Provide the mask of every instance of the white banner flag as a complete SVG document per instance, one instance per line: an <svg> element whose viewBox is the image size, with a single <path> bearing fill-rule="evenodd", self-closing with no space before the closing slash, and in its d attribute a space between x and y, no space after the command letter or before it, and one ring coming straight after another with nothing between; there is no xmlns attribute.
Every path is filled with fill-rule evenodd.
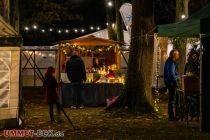
<svg viewBox="0 0 210 140"><path fill-rule="evenodd" d="M129 3L124 3L120 8L119 10L121 14L123 20L126 27L129 32L131 31L132 19L132 5Z"/></svg>

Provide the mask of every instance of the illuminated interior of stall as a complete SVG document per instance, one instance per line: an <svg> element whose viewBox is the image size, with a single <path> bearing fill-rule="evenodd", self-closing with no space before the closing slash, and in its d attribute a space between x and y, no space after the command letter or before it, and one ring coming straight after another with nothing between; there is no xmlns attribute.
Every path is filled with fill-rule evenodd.
<svg viewBox="0 0 210 140"><path fill-rule="evenodd" d="M62 41L59 46L60 52L60 71L61 73L65 73L65 66L66 62L69 58L71 53L73 50L77 50L85 63L87 75L88 82L111 82L109 81L117 82L121 82L124 80L120 79L122 76L119 71L120 63L119 59L120 57L120 47L123 43L118 42L110 40L103 39L91 36L89 37L85 37L67 41ZM117 72L116 77L109 77L105 76L110 72L110 70L114 71L116 74Z"/></svg>

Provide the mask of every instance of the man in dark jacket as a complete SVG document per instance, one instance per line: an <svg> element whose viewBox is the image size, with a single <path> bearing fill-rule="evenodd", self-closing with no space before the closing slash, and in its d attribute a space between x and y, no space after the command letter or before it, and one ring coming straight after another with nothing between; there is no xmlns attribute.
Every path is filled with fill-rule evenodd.
<svg viewBox="0 0 210 140"><path fill-rule="evenodd" d="M86 81L86 75L85 66L83 61L79 56L77 51L73 51L72 54L71 58L67 61L66 66L66 70L68 78L71 82L72 83L75 97L74 100L74 104L73 108L82 108L81 98L82 86L83 81Z"/></svg>
<svg viewBox="0 0 210 140"><path fill-rule="evenodd" d="M178 86L178 75L176 71L176 62L179 58L179 54L178 50L175 50L175 49L170 52L170 55L165 64L164 69L164 80L166 85L168 89L169 96L168 109L169 121L173 121L178 119L179 114L178 103L178 95L176 90ZM175 116L173 111L174 107L173 103L175 103Z"/></svg>

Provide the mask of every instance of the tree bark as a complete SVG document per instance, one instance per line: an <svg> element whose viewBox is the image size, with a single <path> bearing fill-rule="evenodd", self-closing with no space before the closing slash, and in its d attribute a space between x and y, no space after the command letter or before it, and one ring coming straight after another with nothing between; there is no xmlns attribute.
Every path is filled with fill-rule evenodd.
<svg viewBox="0 0 210 140"><path fill-rule="evenodd" d="M151 92L152 78L153 61L154 41L153 36L149 36L148 32L152 30L154 27L153 4L153 0L133 0L132 3L133 7L132 10L133 16L132 20L131 43L129 60L128 69L128 74L126 80L124 91L122 93L119 97L115 105L116 108L123 108L128 107L128 110L134 113L150 113L154 111L153 106L153 101ZM149 35L154 35L151 31Z"/></svg>
<svg viewBox="0 0 210 140"><path fill-rule="evenodd" d="M123 25L123 24L121 16L119 10L121 5L123 4L124 0L115 0L115 4L116 18L116 31L117 41L122 42L124 42Z"/></svg>

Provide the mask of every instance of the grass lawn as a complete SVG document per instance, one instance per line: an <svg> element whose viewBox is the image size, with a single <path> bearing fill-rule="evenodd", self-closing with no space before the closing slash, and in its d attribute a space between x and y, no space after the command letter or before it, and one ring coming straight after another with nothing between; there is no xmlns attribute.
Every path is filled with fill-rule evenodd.
<svg viewBox="0 0 210 140"><path fill-rule="evenodd" d="M26 114L25 112L26 120L26 126L17 129L27 129L36 130L40 129L47 130L58 130L64 132L64 138L59 138L65 140L81 140L85 139L90 140L98 140L115 139L124 140L128 139L135 140L133 139L152 140L172 140L176 139L181 140L210 140L210 134L203 133L199 132L199 123L191 122L187 127L186 122L168 122L164 112L161 118L150 116L136 116L121 114L122 115L116 114L105 113L103 107L78 109L78 110L66 108L64 109L73 122L77 128L74 132L72 128L62 113L62 119L64 122L60 124L55 124L51 125L49 121L48 109L46 104L39 97L39 101L36 97L26 99ZM3 137L3 132L4 131L0 130L0 140L8 138ZM35 137L31 139L41 139ZM47 139L53 139L51 138L44 138Z"/></svg>

